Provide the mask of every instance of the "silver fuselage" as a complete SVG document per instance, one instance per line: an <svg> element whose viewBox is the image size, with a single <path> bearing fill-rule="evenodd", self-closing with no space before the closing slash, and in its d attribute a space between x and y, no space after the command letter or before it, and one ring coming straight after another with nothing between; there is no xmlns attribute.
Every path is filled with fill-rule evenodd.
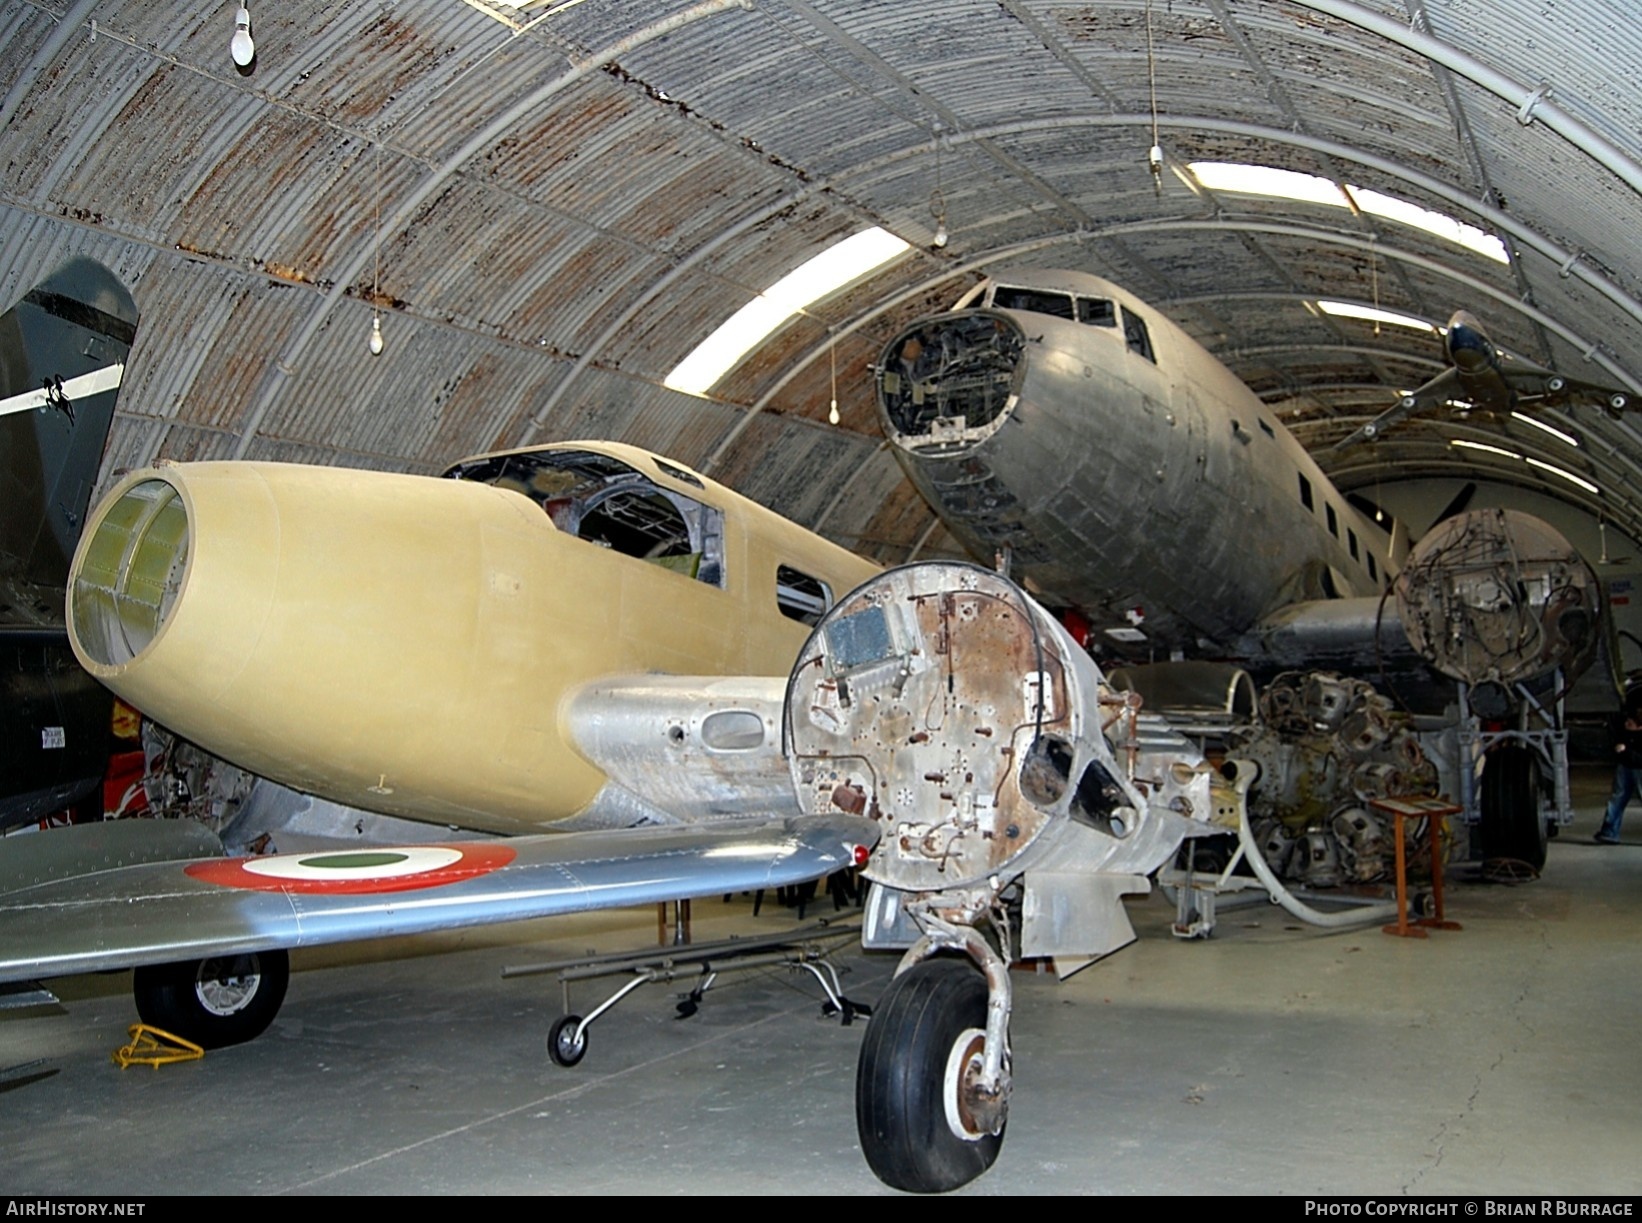
<svg viewBox="0 0 1642 1223"><path fill-rule="evenodd" d="M1109 282L1074 272L1032 272L998 277L969 298L980 305L921 320L891 342L879 366L879 403L887 432L908 475L963 545L981 559L1008 547L1013 572L1048 601L1076 606L1101 630L1115 631L1143 649L1223 649L1276 606L1311 599L1378 594L1397 570L1400 550L1384 530L1350 506L1299 443L1247 387L1183 331ZM1099 322L1004 306L1030 293L1051 307L1063 297L1106 315Z"/></svg>

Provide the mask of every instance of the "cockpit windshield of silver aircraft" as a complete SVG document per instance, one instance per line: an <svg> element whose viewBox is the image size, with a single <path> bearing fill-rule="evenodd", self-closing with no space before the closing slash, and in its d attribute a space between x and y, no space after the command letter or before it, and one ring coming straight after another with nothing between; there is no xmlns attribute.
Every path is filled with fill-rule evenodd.
<svg viewBox="0 0 1642 1223"><path fill-rule="evenodd" d="M989 288L984 304L999 309L1037 313L1105 328L1117 328L1120 307L1110 299L1087 296L1061 291L993 284ZM1126 343L1130 350L1156 362L1145 321L1132 310L1121 309L1122 325Z"/></svg>

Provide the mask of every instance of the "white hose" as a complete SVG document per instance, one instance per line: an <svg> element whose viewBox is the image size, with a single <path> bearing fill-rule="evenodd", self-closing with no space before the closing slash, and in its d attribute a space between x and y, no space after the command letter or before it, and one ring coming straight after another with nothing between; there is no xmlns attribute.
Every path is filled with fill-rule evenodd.
<svg viewBox="0 0 1642 1223"><path fill-rule="evenodd" d="M1284 887L1269 866L1255 841L1248 821L1247 802L1247 784L1243 784L1244 770L1239 767L1239 836L1245 858L1274 901L1299 920L1325 928L1335 928L1394 919L1399 911L1396 902L1371 902L1334 912L1326 912L1307 905Z"/></svg>

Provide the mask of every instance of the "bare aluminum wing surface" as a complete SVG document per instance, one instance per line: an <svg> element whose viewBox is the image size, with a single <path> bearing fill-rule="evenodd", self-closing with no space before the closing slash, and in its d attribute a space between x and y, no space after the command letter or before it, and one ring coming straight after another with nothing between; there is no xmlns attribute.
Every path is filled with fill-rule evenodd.
<svg viewBox="0 0 1642 1223"><path fill-rule="evenodd" d="M857 847L875 844L878 831L865 818L831 815L728 823L706 828L679 826L243 858L204 858L125 865L17 888L0 895L0 983L242 952L299 947L526 919L793 884L855 865Z"/></svg>

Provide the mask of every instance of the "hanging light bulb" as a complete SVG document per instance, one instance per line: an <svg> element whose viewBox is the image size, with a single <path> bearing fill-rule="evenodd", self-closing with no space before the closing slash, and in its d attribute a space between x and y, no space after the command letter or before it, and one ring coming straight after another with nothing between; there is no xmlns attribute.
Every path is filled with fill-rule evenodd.
<svg viewBox="0 0 1642 1223"><path fill-rule="evenodd" d="M936 222L936 226L931 242L931 247L938 250L944 248L949 240L946 211L942 181L942 125L938 122L933 126L935 162L935 186L930 199L930 212Z"/></svg>
<svg viewBox="0 0 1642 1223"><path fill-rule="evenodd" d="M379 317L373 314L371 335L368 344L370 353L374 356L380 356L384 350L385 344L381 329Z"/></svg>
<svg viewBox="0 0 1642 1223"><path fill-rule="evenodd" d="M246 4L242 2L238 7L235 18L235 30L230 42L230 50L233 61L240 68L250 67L255 55L255 45L250 32L250 16Z"/></svg>
<svg viewBox="0 0 1642 1223"><path fill-rule="evenodd" d="M830 391L831 397L828 418L830 425L837 426L840 422L840 417L837 396L836 337L835 329L828 326L828 336Z"/></svg>

